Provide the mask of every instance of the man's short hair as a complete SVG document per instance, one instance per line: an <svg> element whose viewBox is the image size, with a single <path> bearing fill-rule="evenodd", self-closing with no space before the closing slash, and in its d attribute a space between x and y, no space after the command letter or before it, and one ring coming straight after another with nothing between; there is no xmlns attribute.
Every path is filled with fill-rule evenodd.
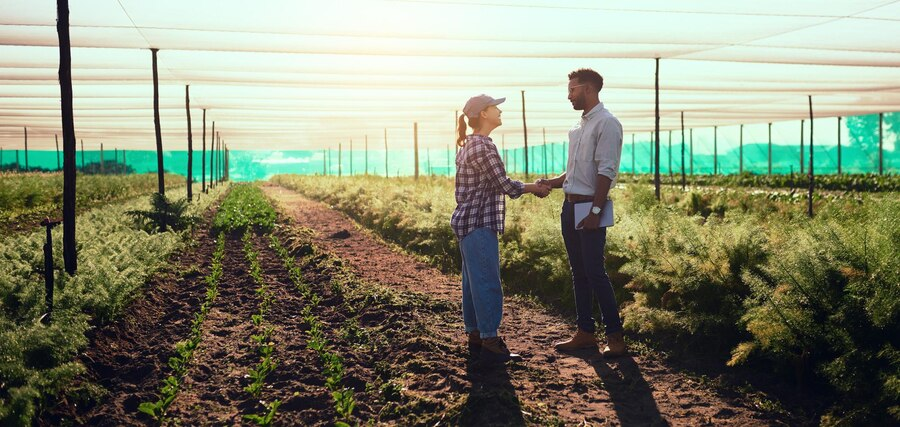
<svg viewBox="0 0 900 427"><path fill-rule="evenodd" d="M603 77L595 71L589 68L582 68L571 72L568 76L569 80L577 79L579 83L585 84L583 83L591 84L599 92L603 86Z"/></svg>

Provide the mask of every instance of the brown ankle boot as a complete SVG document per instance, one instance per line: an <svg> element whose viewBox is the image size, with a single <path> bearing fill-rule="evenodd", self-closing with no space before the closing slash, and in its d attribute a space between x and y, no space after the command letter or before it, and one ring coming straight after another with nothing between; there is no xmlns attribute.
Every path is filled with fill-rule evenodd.
<svg viewBox="0 0 900 427"><path fill-rule="evenodd" d="M519 354L511 353L502 338L498 337L492 337L490 338L484 338L482 341L480 360L485 363L501 363L509 361L518 361L522 359Z"/></svg>
<svg viewBox="0 0 900 427"><path fill-rule="evenodd" d="M554 346L557 351L571 351L583 349L596 348L597 346L597 341L593 333L587 332L579 328L578 329L574 336L569 340L557 343Z"/></svg>
<svg viewBox="0 0 900 427"><path fill-rule="evenodd" d="M607 343L602 352L604 357L615 357L624 356L627 352L623 334L622 332L619 332L607 335Z"/></svg>
<svg viewBox="0 0 900 427"><path fill-rule="evenodd" d="M483 341L478 330L476 330L469 333L467 342L469 354L469 357L476 357L480 354L483 342Z"/></svg>

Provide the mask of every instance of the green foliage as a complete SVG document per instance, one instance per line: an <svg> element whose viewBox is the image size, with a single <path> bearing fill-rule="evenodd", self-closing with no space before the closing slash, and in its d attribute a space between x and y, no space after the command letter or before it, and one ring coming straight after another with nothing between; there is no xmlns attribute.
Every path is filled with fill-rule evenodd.
<svg viewBox="0 0 900 427"><path fill-rule="evenodd" d="M172 230L179 231L183 230L197 222L198 218L188 214L189 201L186 199L181 199L174 201L169 200L165 195L158 193L152 193L150 200L151 209L145 210L133 210L126 212L134 221L138 227L150 233L160 231Z"/></svg>
<svg viewBox="0 0 900 427"><path fill-rule="evenodd" d="M685 192L665 186L660 202L649 185L631 184L615 188L617 225L608 231L606 264L629 331L649 334L667 348L706 353L735 364L761 358L785 371L801 367L806 379L829 385L832 410L823 422L896 421L900 387L896 334L900 312L900 256L900 213L896 193L820 195L814 198L816 218L805 218L806 198L787 191L738 190L726 188L693 188ZM333 206L384 237L450 271L459 271L458 247L448 222L455 205L452 180L443 178L400 179L372 177L319 177L279 175L271 181ZM507 203L506 232L499 241L504 289L538 296L543 301L571 311L571 277L559 229L560 191L543 200L528 197ZM310 343L317 346L318 329L312 326ZM896 176L883 182L896 183ZM835 177L836 182L853 178Z"/></svg>
<svg viewBox="0 0 900 427"><path fill-rule="evenodd" d="M63 273L62 228L53 229L55 277L54 310L51 323L47 325L37 321L44 313L43 249L45 230L0 238L0 360L0 423L27 424L42 408L42 403L69 389L73 379L83 371L83 367L71 359L88 344L85 334L89 326L111 321L138 295L144 282L163 265L170 254L181 246L186 235L182 233L162 233L153 235L132 228L127 211L146 207L146 201L136 200L121 204L110 204L102 208L84 212L76 218L76 240L78 244L79 268L75 277ZM195 213L206 209L216 196L215 194L189 207Z"/></svg>
<svg viewBox="0 0 900 427"><path fill-rule="evenodd" d="M832 422L846 422L854 424L888 424L900 422L897 404L900 400L900 353L896 333L900 328L900 238L900 200L890 200L870 205L854 213L845 213L807 224L793 236L791 247L778 247L772 261L763 271L747 272L745 280L752 285L753 297L747 301L748 309L742 320L753 337L733 351L732 364L742 363L755 355L769 360L785 370L795 369L803 377L809 376L826 381L841 398L826 419Z"/></svg>
<svg viewBox="0 0 900 427"><path fill-rule="evenodd" d="M694 175L686 178L687 184L691 186L738 187L766 188L787 188L806 189L809 185L808 176L804 174L795 174L759 175L746 172L742 174L728 175ZM900 191L900 175L880 175L876 173L867 174L817 175L814 179L816 189L831 191L875 192L895 192ZM638 175L626 174L619 178L619 183L630 183L653 184L653 175L648 174ZM673 180L663 179L663 184L667 184L680 186L680 175L676 174ZM877 114L875 118L877 124Z"/></svg>
<svg viewBox="0 0 900 427"><path fill-rule="evenodd" d="M61 173L30 173L26 174L0 174L0 228L15 222L47 216L58 217L62 208L63 188L63 177ZM157 174L142 174L121 176L93 176L77 175L76 180L76 206L80 209L86 209L148 194L158 190ZM183 177L176 175L166 175L167 187L184 187L185 181Z"/></svg>
<svg viewBox="0 0 900 427"><path fill-rule="evenodd" d="M239 184L234 186L223 202L214 220L213 227L214 232L223 231L227 233L243 232L250 227L263 231L271 231L274 226L276 215L274 209L259 188L251 184Z"/></svg>

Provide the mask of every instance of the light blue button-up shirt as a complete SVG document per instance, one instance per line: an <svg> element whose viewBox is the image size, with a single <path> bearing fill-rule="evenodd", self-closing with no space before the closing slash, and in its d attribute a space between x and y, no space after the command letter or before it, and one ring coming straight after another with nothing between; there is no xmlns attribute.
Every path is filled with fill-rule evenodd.
<svg viewBox="0 0 900 427"><path fill-rule="evenodd" d="M581 118L580 122L569 131L569 146L566 178L563 184L563 189L566 194L572 194L593 196L596 190L597 175L604 175L612 180L611 188L615 186L620 163L623 140L623 133L621 124L617 118L605 108L601 102Z"/></svg>

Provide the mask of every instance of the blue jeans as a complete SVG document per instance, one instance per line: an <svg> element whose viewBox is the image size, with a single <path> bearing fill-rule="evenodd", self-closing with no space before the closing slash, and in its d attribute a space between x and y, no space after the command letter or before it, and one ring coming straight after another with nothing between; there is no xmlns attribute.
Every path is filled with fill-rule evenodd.
<svg viewBox="0 0 900 427"><path fill-rule="evenodd" d="M595 230L575 230L574 203L565 201L562 208L561 221L562 233L572 274L578 327L587 332L592 333L596 330L592 312L595 299L599 304L606 334L612 334L623 330L613 289L604 265L605 259L606 227Z"/></svg>
<svg viewBox="0 0 900 427"><path fill-rule="evenodd" d="M500 278L498 237L495 231L488 228L479 228L465 236L459 243L462 259L462 303L464 324L467 333L478 330L482 338L498 337L498 331L503 312L502 304L503 296Z"/></svg>

